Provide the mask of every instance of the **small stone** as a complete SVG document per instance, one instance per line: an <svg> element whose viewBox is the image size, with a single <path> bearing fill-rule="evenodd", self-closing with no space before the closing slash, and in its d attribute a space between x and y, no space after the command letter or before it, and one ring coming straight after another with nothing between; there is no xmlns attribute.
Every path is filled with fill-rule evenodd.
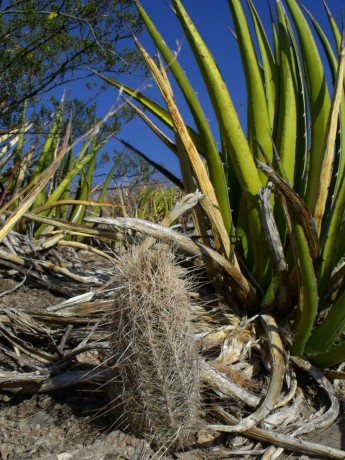
<svg viewBox="0 0 345 460"><path fill-rule="evenodd" d="M213 444L215 439L218 435L219 434L211 431L203 430L199 430L196 435L196 440L198 444L203 446L204 447L209 447Z"/></svg>
<svg viewBox="0 0 345 460"><path fill-rule="evenodd" d="M2 443L4 444L0 444L0 455L2 460L7 460L7 459L9 455L13 450L15 446L13 444L7 443Z"/></svg>
<svg viewBox="0 0 345 460"><path fill-rule="evenodd" d="M32 416L30 418L28 422L29 425L35 425L40 427L43 426L48 426L53 425L54 421L53 417L44 411L40 411L38 412Z"/></svg>

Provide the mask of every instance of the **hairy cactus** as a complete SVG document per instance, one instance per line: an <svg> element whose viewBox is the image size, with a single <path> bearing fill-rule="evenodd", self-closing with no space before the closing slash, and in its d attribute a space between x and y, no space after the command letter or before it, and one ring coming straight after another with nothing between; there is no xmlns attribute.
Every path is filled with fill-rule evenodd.
<svg viewBox="0 0 345 460"><path fill-rule="evenodd" d="M190 321L190 284L184 276L184 270L174 262L174 255L165 249L149 250L136 248L120 259L117 268L117 287L115 291L114 309L111 318L112 357L114 377L111 387L111 396L118 420L137 435L146 437L157 446L165 448L184 444L188 441L189 427L195 423L200 407L200 393L197 354Z"/></svg>

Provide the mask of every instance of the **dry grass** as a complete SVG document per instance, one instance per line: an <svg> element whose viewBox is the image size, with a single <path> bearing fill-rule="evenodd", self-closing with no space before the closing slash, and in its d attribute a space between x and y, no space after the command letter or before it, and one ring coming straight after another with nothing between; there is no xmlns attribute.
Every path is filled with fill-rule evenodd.
<svg viewBox="0 0 345 460"><path fill-rule="evenodd" d="M200 390L197 354L190 319L190 283L184 277L184 270L174 262L174 256L165 246L154 251L136 248L120 259L117 268L117 288L111 320L112 328L112 356L114 363L114 378L111 395L115 407L119 408L121 426L128 426L136 434L145 435L158 446L165 447L187 444L189 427L195 424L200 410Z"/></svg>

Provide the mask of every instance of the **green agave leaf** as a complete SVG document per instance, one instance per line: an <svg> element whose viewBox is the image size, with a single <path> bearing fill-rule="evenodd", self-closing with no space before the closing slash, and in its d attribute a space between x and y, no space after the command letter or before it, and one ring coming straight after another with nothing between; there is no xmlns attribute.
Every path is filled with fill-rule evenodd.
<svg viewBox="0 0 345 460"><path fill-rule="evenodd" d="M338 252L338 245L344 250L345 228L343 222L344 211L345 207L345 172L343 172L341 184L332 205L331 211L329 212L330 218L327 223L327 227L323 236L321 245L322 251L320 257L320 262L318 270L318 274L320 297L322 300L326 294L332 272L339 259L343 257L343 251L340 255Z"/></svg>
<svg viewBox="0 0 345 460"><path fill-rule="evenodd" d="M344 218L341 223L340 229L339 236L336 248L336 257L335 259L336 263L340 263L344 258L345 250L345 225Z"/></svg>
<svg viewBox="0 0 345 460"><path fill-rule="evenodd" d="M242 194L241 188L235 171L233 165L230 160L230 153L228 152L224 142L221 137L221 157L223 161L223 166L225 174L229 200L234 196L241 196ZM240 205L241 207L241 200L231 200L231 215L234 225L232 229L231 236L235 237L237 227ZM244 207L246 208L246 204L247 203L243 202Z"/></svg>
<svg viewBox="0 0 345 460"><path fill-rule="evenodd" d="M10 185L11 191L12 196L17 195L20 190L28 172L29 165L31 160L34 153L34 148L31 148L29 152L25 155L23 155L23 150L25 139L25 134L27 130L26 118L27 104L25 101L23 110L22 121L20 131L18 137L17 143L14 152L14 164L20 164L20 168L14 183ZM18 202L14 205L18 207Z"/></svg>
<svg viewBox="0 0 345 460"><path fill-rule="evenodd" d="M251 235L249 239L252 255L255 261L255 274L260 281L264 282L268 272L268 266L270 259L269 253L262 230L262 226L260 218L260 210L258 196L258 192L262 184L247 141L241 127L230 96L224 81L214 60L183 6L179 0L173 0L173 4L198 64L208 90L209 94L219 125L222 138L244 194L245 194L251 231Z"/></svg>
<svg viewBox="0 0 345 460"><path fill-rule="evenodd" d="M330 211L329 211L321 241L321 256L318 271L318 275L320 295L321 301L326 294L332 271L338 261L337 258L337 250L340 239L340 234L343 221L344 199L344 182L345 170L337 172L340 174L339 185L335 193ZM323 174L319 180L324 182L325 191L320 186L320 190L326 195L329 193L328 186L331 181L330 175L335 173L333 169L333 159L334 145L337 132L339 110L344 96L343 88L345 57L345 34L344 36L338 69L330 116L328 123L328 131L324 147L326 152L325 159L325 164ZM326 205L326 196L320 197L316 216L318 217L319 229L321 226L324 209ZM344 117L345 113L341 115Z"/></svg>
<svg viewBox="0 0 345 460"><path fill-rule="evenodd" d="M310 210L314 215L317 199L323 160L323 147L330 107L330 100L323 65L315 42L312 33L306 20L300 8L295 0L285 0L291 14L298 36L307 83L311 130L311 144L310 159L308 181L305 200Z"/></svg>
<svg viewBox="0 0 345 460"><path fill-rule="evenodd" d="M67 173L69 171L70 171L73 165L74 161L74 148L71 148L70 152L64 158L65 161L63 165L63 168L61 168L61 174L59 180L59 182L61 182ZM66 200L70 199L70 196L71 184L67 185L65 189L60 198L62 200ZM61 218L66 219L67 219L68 211L68 206L64 206L60 208L59 209L58 213L61 213ZM71 135L70 141L70 145L73 145L73 140Z"/></svg>
<svg viewBox="0 0 345 460"><path fill-rule="evenodd" d="M277 25L276 25L272 10L269 3L268 7L270 12L271 25L273 40L273 52L275 61L278 67L279 65L279 43Z"/></svg>
<svg viewBox="0 0 345 460"><path fill-rule="evenodd" d="M343 332L345 328L345 290L340 296L336 302L330 309L325 319L323 319L321 323L313 332L308 342L305 352L312 356L313 355L329 351Z"/></svg>
<svg viewBox="0 0 345 460"><path fill-rule="evenodd" d="M330 368L337 365L342 364L345 360L345 342L339 345L332 348L328 351L315 355L307 355L309 360L315 365L321 368Z"/></svg>
<svg viewBox="0 0 345 460"><path fill-rule="evenodd" d="M45 202L48 203L59 200L65 190L70 184L74 177L81 171L85 168L85 167L91 160L94 155L94 151L88 151L90 145L93 139L89 139L84 145L76 158L75 158L71 169L68 171L63 179L50 196Z"/></svg>
<svg viewBox="0 0 345 460"><path fill-rule="evenodd" d="M157 194L157 192L154 187L151 186L146 188L139 193L138 200L139 198L138 212L135 216L142 219L144 219L152 216L149 215L148 209L154 200Z"/></svg>
<svg viewBox="0 0 345 460"><path fill-rule="evenodd" d="M338 70L338 61L331 44L321 26L310 12L310 11L304 8L310 19L319 37L326 55L332 74L334 85L336 88L336 82ZM329 195L332 197L338 190L340 185L342 174L345 168L345 136L340 135L337 143L340 145L339 154L333 166L333 178L329 190ZM327 11L337 45L337 49L341 55L341 34L328 8L324 2L326 10ZM343 96L341 99L340 120L340 132L345 133L345 100ZM327 208L330 209L332 200L330 198ZM345 74L344 76L344 85L345 83Z"/></svg>
<svg viewBox="0 0 345 460"><path fill-rule="evenodd" d="M252 152L255 158L262 160L261 153L257 146L257 141L261 144L270 162L273 158L272 141L272 127L269 117L265 89L261 72L257 57L255 52L247 22L240 0L228 0L228 4L231 11L235 27L237 39L242 57L242 63L244 68L247 87L247 91L248 107L247 111L248 115L248 141Z"/></svg>
<svg viewBox="0 0 345 460"><path fill-rule="evenodd" d="M20 205L8 218L3 226L0 230L0 243L6 237L11 230L36 200L38 195L45 187L56 171L60 164L62 159L66 153L68 149L68 140L70 135L71 127L70 122L68 126L66 132L65 139L59 150L56 157L50 166L45 170L41 174L37 179L37 183L31 191L25 198Z"/></svg>
<svg viewBox="0 0 345 460"><path fill-rule="evenodd" d="M306 96L307 92L307 88L305 82L303 64L302 64L297 41L294 35L293 28L286 14L284 16L289 35L291 50L293 53L293 59L291 62L293 66L293 81L295 88L295 93L297 97L297 118L296 123L297 127L296 136L297 134L296 145L294 184L294 189L301 197L305 196L307 184L309 159L308 150L308 117L307 100Z"/></svg>
<svg viewBox="0 0 345 460"><path fill-rule="evenodd" d="M97 155L101 147L98 142L96 136L92 142L90 146L90 153L93 154L90 159L90 160L81 172L80 174L79 183L76 193L76 199L84 201L90 201L90 194L92 186L94 173L96 165ZM83 219L87 209L83 206L74 205L72 209L70 215L69 220L73 222L81 223Z"/></svg>
<svg viewBox="0 0 345 460"><path fill-rule="evenodd" d="M174 205L174 200L171 198L175 195L175 190L171 190L166 188L157 188L156 184L145 188L138 194L139 202L138 209L140 213L139 217L145 219L154 220L158 218L163 219L168 215Z"/></svg>
<svg viewBox="0 0 345 460"><path fill-rule="evenodd" d="M98 198L98 203L103 203L104 201L110 185L111 181L112 180L116 170L118 167L121 161L121 157L117 157L119 158L116 158L110 170L109 171L105 180L101 185L101 192ZM93 211L96 216L98 215L100 211L100 207L98 206L93 209Z"/></svg>
<svg viewBox="0 0 345 460"><path fill-rule="evenodd" d="M291 348L291 352L296 355L303 357L306 344L312 332L313 327L318 310L318 297L317 284L314 269L314 262L317 256L317 237L311 221L311 216L305 205L287 183L280 178L269 166L258 162L258 165L275 185L275 192L281 201L287 223L290 238L295 269L297 273L298 301L298 316L295 325L295 334ZM286 261L282 266L282 273L284 276L281 281L281 289L282 300L287 303L286 294L284 287L284 280L286 280ZM272 301L274 285L266 294L265 301L267 302ZM290 290L293 290L293 286L290 286ZM274 282L274 276L271 281Z"/></svg>
<svg viewBox="0 0 345 460"><path fill-rule="evenodd" d="M286 23L284 11L281 3L276 3L277 12L279 27L280 68L279 103L279 113L276 140L275 144L289 183L293 188L294 182L297 142L297 122L298 118L297 113L298 107L297 96L296 75L294 67L294 56L290 34Z"/></svg>
<svg viewBox="0 0 345 460"><path fill-rule="evenodd" d="M279 82L278 73L279 71L272 52L268 38L260 18L253 4L252 0L247 0L247 3L250 9L251 16L253 21L260 50L262 61L262 65L264 77L264 86L266 97L267 108L269 117L269 123L274 137L276 121L277 116L276 105L277 94L279 94Z"/></svg>
<svg viewBox="0 0 345 460"><path fill-rule="evenodd" d="M335 42L339 53L340 53L341 49L342 37L341 33L333 16L325 0L323 0L323 3L329 19L330 24L332 29Z"/></svg>
<svg viewBox="0 0 345 460"><path fill-rule="evenodd" d="M295 266L298 267L298 275L299 293L298 308L299 316L295 330L295 334L291 348L291 353L301 357L304 357L305 347L311 335L313 327L318 311L318 297L317 284L313 266L313 262L309 250L308 243L301 224L300 225L293 215L291 218L292 224L290 233L290 237L293 243L294 248Z"/></svg>
<svg viewBox="0 0 345 460"><path fill-rule="evenodd" d="M345 42L343 42L336 79L333 97L327 127L324 144L324 150L321 174L319 180L319 192L316 203L314 216L317 229L321 233L322 220L324 215L326 203L332 176L333 168L333 162L335 141L337 134L339 113L342 99L344 101L344 92L343 87L345 59Z"/></svg>
<svg viewBox="0 0 345 460"><path fill-rule="evenodd" d="M93 139L89 139L82 148L77 157L74 161L72 168L69 170L64 178L60 183L53 191L49 197L44 203L47 204L58 201L69 186L74 177L78 175L87 165L91 160L94 154L92 151L88 153L88 149ZM35 231L35 236L40 236L47 226L42 225ZM46 215L52 215L53 211L46 211L41 214Z"/></svg>
<svg viewBox="0 0 345 460"><path fill-rule="evenodd" d="M49 133L48 135L41 154L37 162L31 178L33 182L51 162L56 148L60 139L60 133L62 129L63 121L63 114L64 102L62 98Z"/></svg>
<svg viewBox="0 0 345 460"><path fill-rule="evenodd" d="M336 69L338 63L334 52L332 46L325 33L319 22L315 18L309 10L304 6L302 7L310 19L316 32L320 39L322 45L326 54L327 59L331 69L333 73L333 77L335 77ZM340 43L339 44L339 53L340 51Z"/></svg>

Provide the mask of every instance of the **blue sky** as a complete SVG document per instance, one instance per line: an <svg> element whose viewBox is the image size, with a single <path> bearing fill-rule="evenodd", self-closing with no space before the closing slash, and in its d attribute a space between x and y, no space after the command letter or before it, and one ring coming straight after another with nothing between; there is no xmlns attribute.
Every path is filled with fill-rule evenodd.
<svg viewBox="0 0 345 460"><path fill-rule="evenodd" d="M244 77L239 53L236 41L229 29L232 25L231 14L226 0L186 0L182 2L214 56L226 82L241 122L245 127L246 109L246 93ZM163 36L167 44L174 50L180 49L179 54L179 60L199 97L212 127L217 134L217 125L203 84L181 28L173 13L166 2L161 0L142 0L142 4L153 20ZM140 119L135 119L123 128L120 135L123 139L131 143L157 162L162 163L170 168L174 173L178 175L178 164L172 153L165 148L150 132L144 123ZM123 83L134 88L140 87L144 84L144 93L160 102L161 100L153 81L143 81L133 75L120 78ZM322 0L304 0L303 5L307 7L325 28L326 32L330 31ZM328 0L328 5L340 27L345 4L345 0ZM99 113L104 113L116 99L116 91L111 87L99 101ZM269 11L265 0L253 0L265 26L270 29ZM155 49L147 33L139 37L144 46L149 52L154 53ZM181 105L181 109L188 122L192 122L181 97L176 89L176 99ZM274 0L270 4L274 9Z"/></svg>

